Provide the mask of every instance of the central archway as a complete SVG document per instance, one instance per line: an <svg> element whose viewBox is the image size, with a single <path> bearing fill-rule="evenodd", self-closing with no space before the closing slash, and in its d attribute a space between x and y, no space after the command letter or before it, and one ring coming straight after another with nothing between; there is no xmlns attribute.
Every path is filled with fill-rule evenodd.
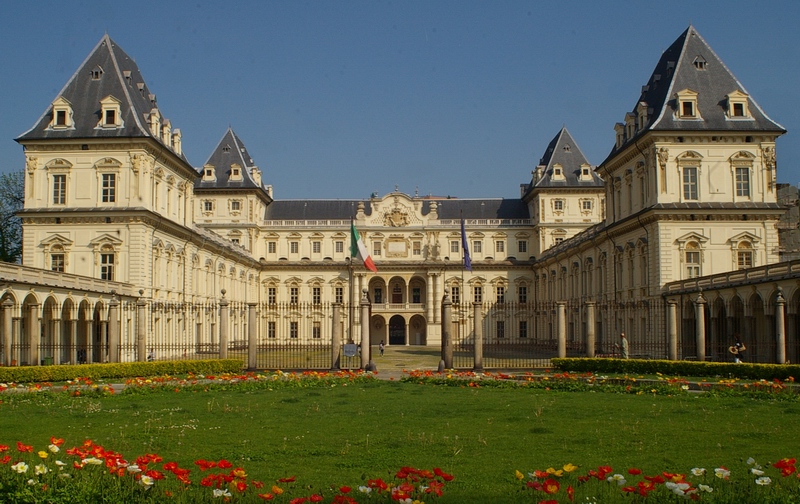
<svg viewBox="0 0 800 504"><path fill-rule="evenodd" d="M404 318L398 314L391 317L389 324L389 345L405 345L406 331L406 323Z"/></svg>

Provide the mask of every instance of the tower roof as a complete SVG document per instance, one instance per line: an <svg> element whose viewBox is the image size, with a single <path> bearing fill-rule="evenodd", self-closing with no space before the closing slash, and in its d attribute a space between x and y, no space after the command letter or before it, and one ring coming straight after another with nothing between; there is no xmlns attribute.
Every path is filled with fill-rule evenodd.
<svg viewBox="0 0 800 504"><path fill-rule="evenodd" d="M216 190L257 189L271 201L263 186L259 176L254 178L253 171L258 169L242 141L235 133L230 126L222 137L204 165L203 170L212 168L214 172L214 178L202 177L195 181L195 191ZM233 174L234 165L240 168L237 176Z"/></svg>
<svg viewBox="0 0 800 504"><path fill-rule="evenodd" d="M525 189L526 194L536 188L573 187L603 187L603 180L594 173L593 168L565 126L564 126L549 143L540 161L532 181ZM582 169L590 166L589 177L582 176ZM556 173L556 167L561 168L560 173Z"/></svg>
<svg viewBox="0 0 800 504"><path fill-rule="evenodd" d="M640 106L646 106L648 120L645 125L639 125L637 133L626 139L619 148L625 147L632 140L650 131L766 131L784 133L785 129L767 116L728 68L700 35L693 26L689 26L663 53L647 82L643 87L632 113L637 117ZM679 106L675 94L685 90L696 93L698 120L682 120L676 115ZM735 92L742 93L747 99L750 116L747 120L730 120L727 113L728 96ZM615 147L612 153L619 149Z"/></svg>
<svg viewBox="0 0 800 504"><path fill-rule="evenodd" d="M155 94L151 93L135 61L129 57L106 33L57 95L55 102L60 99L67 100L72 112L72 125L68 128L53 128L53 105L49 106L33 126L19 137L17 141L49 139L134 138L151 138L169 147L158 134L154 134L149 128L148 119L153 111L158 108ZM110 96L120 103L120 127L112 128L100 127L100 103ZM176 153L184 162L189 163L184 156Z"/></svg>

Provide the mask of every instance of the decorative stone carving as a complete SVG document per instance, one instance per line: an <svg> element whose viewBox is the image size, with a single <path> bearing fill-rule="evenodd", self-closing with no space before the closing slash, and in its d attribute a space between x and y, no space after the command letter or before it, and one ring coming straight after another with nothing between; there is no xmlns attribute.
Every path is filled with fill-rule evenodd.
<svg viewBox="0 0 800 504"><path fill-rule="evenodd" d="M396 207L387 212L384 215L384 221L386 225L393 227L403 227L409 225L409 218L408 213L399 207Z"/></svg>
<svg viewBox="0 0 800 504"><path fill-rule="evenodd" d="M26 166L27 172L30 176L33 176L34 172L38 167L38 157L30 155L31 156L27 156L26 162Z"/></svg>

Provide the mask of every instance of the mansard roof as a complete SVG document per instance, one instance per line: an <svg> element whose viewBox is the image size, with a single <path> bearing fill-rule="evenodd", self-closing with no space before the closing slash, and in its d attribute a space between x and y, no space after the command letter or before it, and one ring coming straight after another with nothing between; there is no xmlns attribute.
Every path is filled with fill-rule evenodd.
<svg viewBox="0 0 800 504"><path fill-rule="evenodd" d="M462 215L466 219L526 219L530 218L527 205L521 199L461 199L446 199L424 200L422 208L422 215L430 214L430 204L435 201L437 205L437 211L439 219L460 219ZM368 215L372 215L372 208L369 200L275 200L267 208L265 215L265 220L346 220L355 216L360 202L364 204L364 212Z"/></svg>
<svg viewBox="0 0 800 504"><path fill-rule="evenodd" d="M16 141L55 139L151 138L166 146L160 137L151 132L147 120L153 110L158 108L155 95L151 93L136 63L106 33L58 94L54 102L62 98L71 106L73 127L67 128L52 128L53 116L53 106L49 106L31 129L22 134ZM113 128L97 127L100 122L101 101L110 96L120 103L121 127ZM188 164L182 153L178 156Z"/></svg>
<svg viewBox="0 0 800 504"><path fill-rule="evenodd" d="M701 36L693 26L689 26L662 55L647 82L643 87L632 113L637 118L640 104L646 104L648 121L644 126L640 125L637 133L623 143L620 149L636 138L649 131L764 131L784 133L785 129L767 116L743 86ZM697 94L697 110L702 120L682 120L676 117L677 106L676 93L687 89ZM751 120L729 120L726 113L727 96L736 91L746 94Z"/></svg>
<svg viewBox="0 0 800 504"><path fill-rule="evenodd" d="M537 188L574 188L603 187L603 181L596 173L574 139L565 126L564 126L549 143L540 161L531 183L524 187L526 195ZM581 168L587 165L591 167L589 178L581 177ZM554 168L557 164L562 170L562 176L554 177Z"/></svg>
<svg viewBox="0 0 800 504"><path fill-rule="evenodd" d="M258 169L242 141L229 126L201 170L211 166L215 171L215 179L211 180L204 177L195 180L195 191L200 192L211 190L229 190L256 189L271 202L262 183L253 178L253 169ZM240 178L231 179L232 166L237 164L240 168Z"/></svg>

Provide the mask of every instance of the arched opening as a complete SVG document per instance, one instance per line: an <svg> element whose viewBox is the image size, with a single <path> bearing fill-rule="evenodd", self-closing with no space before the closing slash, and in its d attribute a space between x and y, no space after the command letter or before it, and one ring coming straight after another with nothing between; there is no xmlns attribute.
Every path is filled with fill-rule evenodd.
<svg viewBox="0 0 800 504"><path fill-rule="evenodd" d="M389 345L406 345L406 321L401 315L393 315L389 321Z"/></svg>
<svg viewBox="0 0 800 504"><path fill-rule="evenodd" d="M386 342L387 338L386 334L387 326L383 317L379 315L373 315L370 320L370 345L378 345L382 341Z"/></svg>
<svg viewBox="0 0 800 504"><path fill-rule="evenodd" d="M409 324L409 345L427 345L427 325L424 317L420 315L415 315L411 317Z"/></svg>

